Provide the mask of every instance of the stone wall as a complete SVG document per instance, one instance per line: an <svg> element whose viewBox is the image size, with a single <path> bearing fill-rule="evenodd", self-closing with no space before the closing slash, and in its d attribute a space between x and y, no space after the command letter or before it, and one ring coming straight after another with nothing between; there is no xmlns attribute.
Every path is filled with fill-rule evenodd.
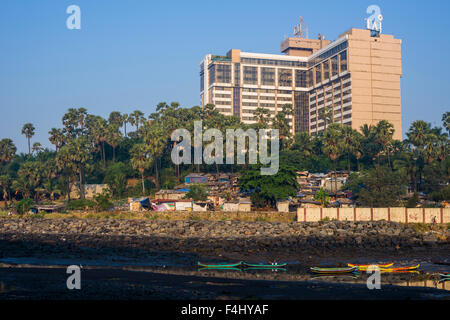
<svg viewBox="0 0 450 320"><path fill-rule="evenodd" d="M185 211L175 211L173 212L159 212L155 213L158 219L177 220L206 220L217 221L228 220L251 221L268 221L291 222L296 221L296 212L266 212L252 211L248 212L228 211L206 211L202 212L198 211L193 212Z"/></svg>
<svg viewBox="0 0 450 320"><path fill-rule="evenodd" d="M297 221L302 222L313 222L328 218L329 220L348 221L376 221L383 220L395 222L410 223L432 223L433 219L439 224L450 223L450 208L409 208L397 207L395 208L298 208L297 213Z"/></svg>

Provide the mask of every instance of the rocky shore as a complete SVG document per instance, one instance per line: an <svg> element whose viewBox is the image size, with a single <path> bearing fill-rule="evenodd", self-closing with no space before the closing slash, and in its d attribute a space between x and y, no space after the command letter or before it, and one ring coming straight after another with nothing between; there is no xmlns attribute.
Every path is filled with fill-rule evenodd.
<svg viewBox="0 0 450 320"><path fill-rule="evenodd" d="M433 230L428 225L424 231L409 225L384 221L360 222L327 221L304 223L221 221L176 221L152 220L83 219L5 219L0 219L0 257L16 256L19 251L23 257L24 250L30 254L41 251L48 253L74 253L85 250L92 253L93 249L103 250L114 249L114 254L138 256L143 253L151 251L189 253L212 257L227 257L241 259L245 257L262 255L275 257L281 255L294 257L300 254L325 255L332 253L338 255L357 251L387 253L437 252L449 249L449 231L446 226Z"/></svg>

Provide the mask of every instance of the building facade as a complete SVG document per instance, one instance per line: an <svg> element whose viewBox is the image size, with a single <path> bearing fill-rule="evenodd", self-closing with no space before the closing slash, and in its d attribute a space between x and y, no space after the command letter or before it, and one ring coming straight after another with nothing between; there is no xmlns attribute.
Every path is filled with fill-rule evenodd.
<svg viewBox="0 0 450 320"><path fill-rule="evenodd" d="M307 39L300 37L288 38L281 42L281 55L243 52L234 48L224 56L206 55L200 65L200 87L201 105L214 104L221 114L238 116L244 123L256 123L255 112L258 107L267 108L272 118L286 104L292 104L294 112L291 123L292 133L307 132L312 135L322 132L330 122L342 123L358 130L363 124L374 125L381 120L387 120L393 124L395 130L394 139L401 139L401 110L400 79L402 74L401 53L401 40L395 39L393 35L373 34L370 30L352 29L339 36L334 42L326 40L321 36L317 39Z"/></svg>

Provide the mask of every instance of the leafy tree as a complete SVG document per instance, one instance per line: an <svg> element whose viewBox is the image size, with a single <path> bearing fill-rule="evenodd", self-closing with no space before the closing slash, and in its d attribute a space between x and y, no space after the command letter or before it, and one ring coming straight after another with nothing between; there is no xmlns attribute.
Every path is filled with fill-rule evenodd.
<svg viewBox="0 0 450 320"><path fill-rule="evenodd" d="M113 196L120 198L122 197L126 190L127 184L127 176L129 173L128 167L122 162L118 162L113 164L108 167L106 172L104 182L108 184L109 187L112 192Z"/></svg>
<svg viewBox="0 0 450 320"><path fill-rule="evenodd" d="M281 163L277 174L273 175L261 175L260 169L261 165L253 165L248 169L243 172L239 180L240 189L244 191L252 192L252 199L263 199L265 205L269 205L275 207L277 200L285 199L292 196L295 196L299 187L296 177L297 177L296 170L294 167Z"/></svg>
<svg viewBox="0 0 450 320"><path fill-rule="evenodd" d="M184 197L186 199L192 199L195 201L203 201L207 200L208 193L203 185L199 184L192 184L189 188L189 190Z"/></svg>
<svg viewBox="0 0 450 320"><path fill-rule="evenodd" d="M28 198L24 198L16 204L16 211L20 214L24 214L28 212L31 208L33 205L33 200Z"/></svg>
<svg viewBox="0 0 450 320"><path fill-rule="evenodd" d="M330 198L327 192L322 188L315 194L314 199L316 201L320 201L322 207L326 207L329 203Z"/></svg>
<svg viewBox="0 0 450 320"><path fill-rule="evenodd" d="M358 198L357 200L360 205L367 207L392 207L397 206L400 204L398 200L405 192L406 178L397 172L392 171L389 167L381 166L377 166L358 175L351 175L349 178L349 188L355 193Z"/></svg>
<svg viewBox="0 0 450 320"><path fill-rule="evenodd" d="M29 198L34 195L36 201L37 195L36 190L40 185L42 181L42 164L38 162L34 161L30 161L23 164L18 171L18 175L17 179L13 182L13 186L16 190L21 191L25 198Z"/></svg>
<svg viewBox="0 0 450 320"><path fill-rule="evenodd" d="M406 203L406 207L409 208L416 208L418 204L419 200L418 193L416 192L414 192L413 197L410 198Z"/></svg>
<svg viewBox="0 0 450 320"><path fill-rule="evenodd" d="M94 208L96 212L99 212L107 210L113 207L114 205L110 200L111 197L109 192L105 190L103 192L95 195L93 201L94 199Z"/></svg>

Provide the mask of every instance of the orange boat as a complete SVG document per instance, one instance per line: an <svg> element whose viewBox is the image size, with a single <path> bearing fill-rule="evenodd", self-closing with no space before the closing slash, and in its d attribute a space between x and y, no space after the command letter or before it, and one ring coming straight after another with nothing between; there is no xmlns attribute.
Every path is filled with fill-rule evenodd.
<svg viewBox="0 0 450 320"><path fill-rule="evenodd" d="M369 266L373 266L377 267L381 269L384 268L388 268L392 266L393 266L394 263L378 264L366 265L352 264L348 263L347 265L350 267L356 267L361 271L367 271L367 270Z"/></svg>

